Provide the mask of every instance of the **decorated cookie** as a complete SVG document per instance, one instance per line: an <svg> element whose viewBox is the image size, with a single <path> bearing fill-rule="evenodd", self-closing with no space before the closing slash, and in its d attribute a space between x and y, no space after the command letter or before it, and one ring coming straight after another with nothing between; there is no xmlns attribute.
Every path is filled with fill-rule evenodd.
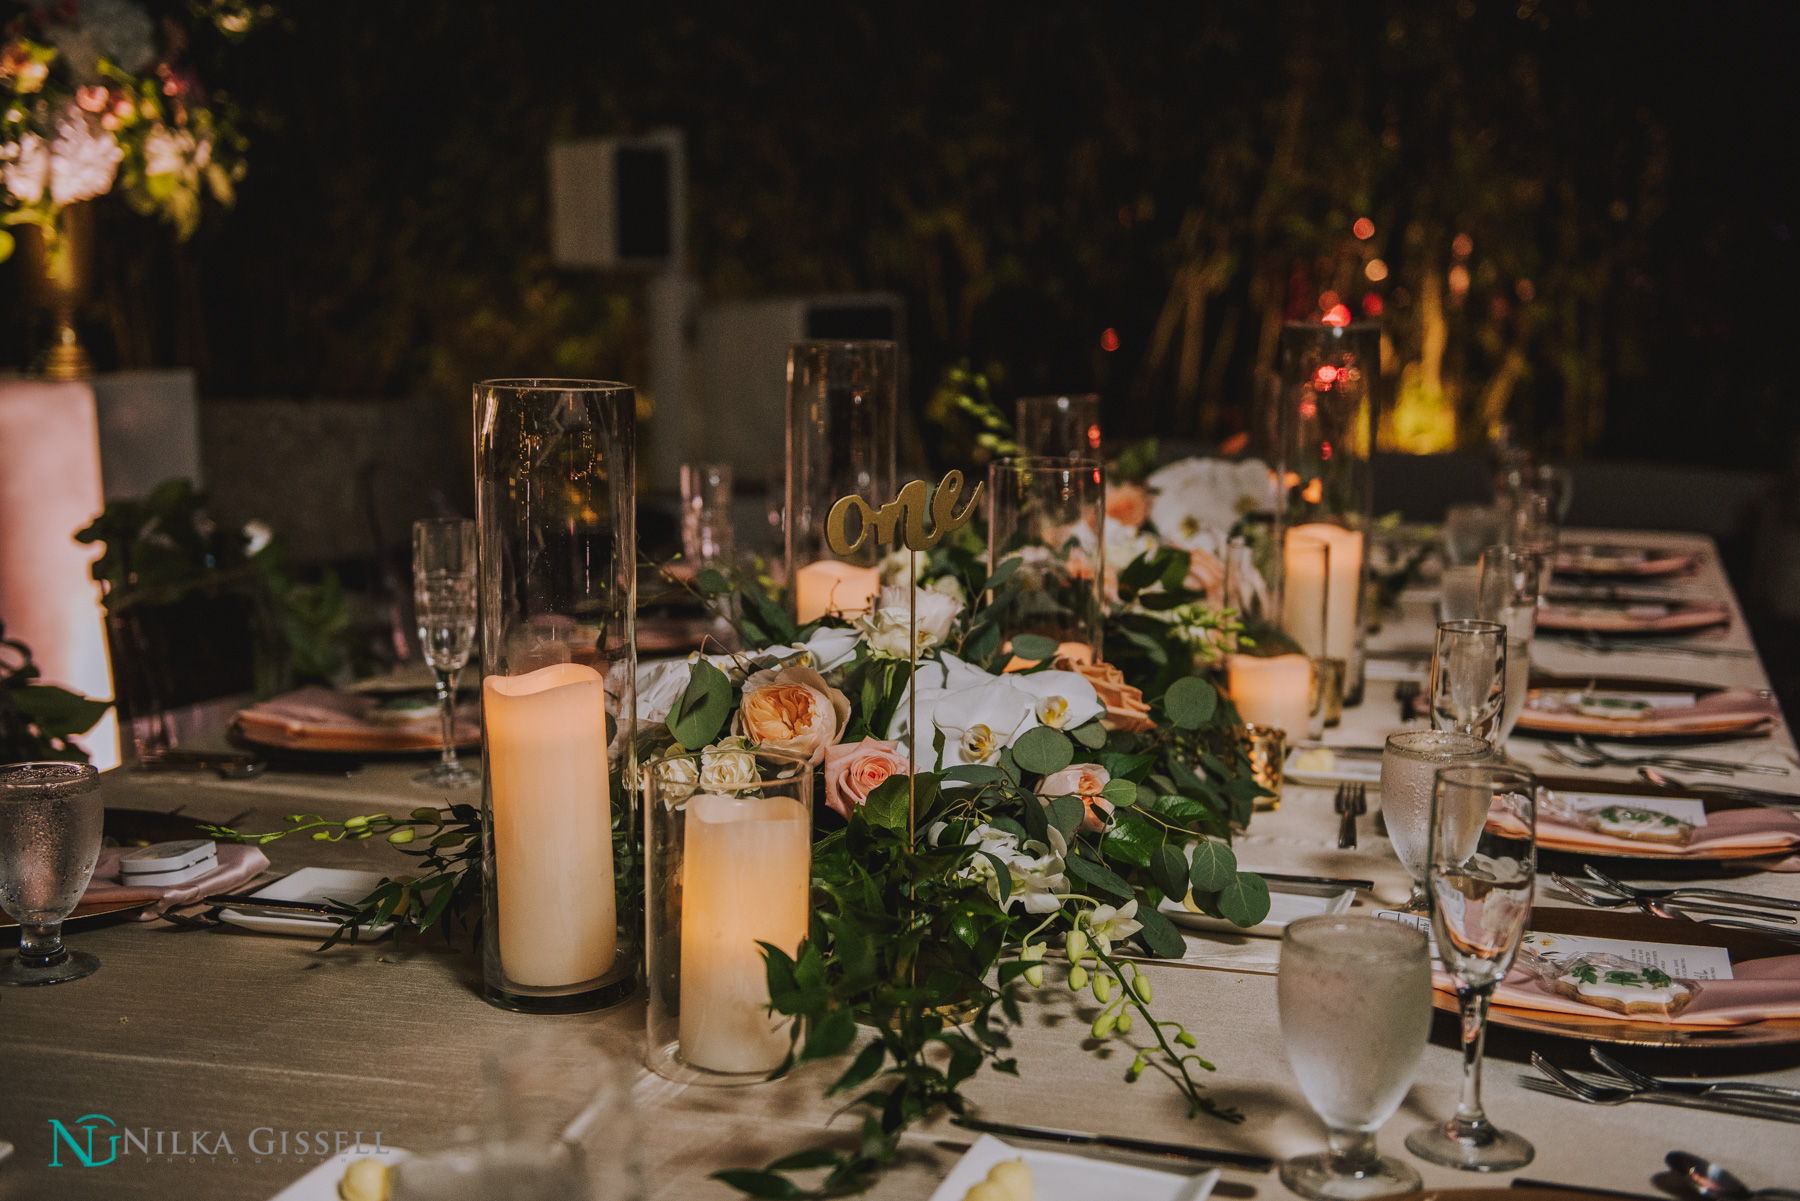
<svg viewBox="0 0 1800 1201"><path fill-rule="evenodd" d="M1630 1016L1674 1016L1688 1005L1694 994L1693 988L1653 967L1627 967L1577 960L1553 981L1556 992L1579 1002Z"/></svg>
<svg viewBox="0 0 1800 1201"><path fill-rule="evenodd" d="M1618 805L1591 811L1590 820L1596 832L1630 840L1681 846L1688 845L1693 831L1692 824L1668 814L1654 810Z"/></svg>

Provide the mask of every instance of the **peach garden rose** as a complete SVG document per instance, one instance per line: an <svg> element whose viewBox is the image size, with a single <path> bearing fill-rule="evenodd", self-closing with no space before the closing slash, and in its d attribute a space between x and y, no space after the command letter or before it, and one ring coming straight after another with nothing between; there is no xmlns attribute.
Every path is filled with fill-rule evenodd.
<svg viewBox="0 0 1800 1201"><path fill-rule="evenodd" d="M1085 832L1099 833L1106 829L1114 810L1114 805L1100 794L1110 779L1110 774L1105 768L1092 764L1076 764L1049 775L1039 782L1035 791L1042 798L1070 795L1079 796L1087 808L1080 830Z"/></svg>
<svg viewBox="0 0 1800 1201"><path fill-rule="evenodd" d="M759 747L788 752L808 759L816 766L823 760L827 749L841 737L850 715L850 705L843 693L829 686L814 668L792 666L756 672L745 681L737 723L740 731Z"/></svg>
<svg viewBox="0 0 1800 1201"><path fill-rule="evenodd" d="M865 738L858 743L833 745L826 750L824 764L826 805L848 820L853 808L863 806L872 790L893 775L906 775L909 767L906 755L899 753L900 742Z"/></svg>

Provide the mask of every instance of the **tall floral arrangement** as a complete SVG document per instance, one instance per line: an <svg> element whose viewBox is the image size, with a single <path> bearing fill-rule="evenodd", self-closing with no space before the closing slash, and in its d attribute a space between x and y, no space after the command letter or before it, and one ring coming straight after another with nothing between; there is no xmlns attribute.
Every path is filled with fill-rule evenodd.
<svg viewBox="0 0 1800 1201"><path fill-rule="evenodd" d="M244 142L225 97L208 95L185 60L189 37L175 10L159 15L134 0L31 0L7 22L0 63L0 221L39 226L54 247L65 207L118 190L135 211L167 220L184 239L197 228L204 193L229 206L244 172ZM197 0L177 11L206 21L230 39L242 37L269 11L237 0ZM12 236L0 233L0 260L13 250Z"/></svg>

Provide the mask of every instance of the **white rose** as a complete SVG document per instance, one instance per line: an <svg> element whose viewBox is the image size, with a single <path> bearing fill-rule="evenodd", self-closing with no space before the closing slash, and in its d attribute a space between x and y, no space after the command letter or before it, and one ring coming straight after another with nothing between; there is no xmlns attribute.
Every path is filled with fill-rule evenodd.
<svg viewBox="0 0 1800 1201"><path fill-rule="evenodd" d="M699 783L709 789L736 790L756 779L758 774L755 758L749 751L747 740L740 736L729 736L702 751Z"/></svg>
<svg viewBox="0 0 1800 1201"><path fill-rule="evenodd" d="M872 654L879 658L908 659L944 644L963 605L959 600L929 589L913 591L903 587L882 588L876 607L856 620L857 625Z"/></svg>

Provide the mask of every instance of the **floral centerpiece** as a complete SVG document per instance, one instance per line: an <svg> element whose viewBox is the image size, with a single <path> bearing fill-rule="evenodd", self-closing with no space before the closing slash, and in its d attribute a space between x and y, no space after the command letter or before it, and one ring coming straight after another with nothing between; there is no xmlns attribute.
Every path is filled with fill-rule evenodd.
<svg viewBox="0 0 1800 1201"><path fill-rule="evenodd" d="M846 1057L829 1094L851 1096L864 1119L858 1150L813 1149L764 1167L719 1173L722 1180L754 1196L833 1196L861 1189L893 1159L903 1129L939 1111L963 1112L962 1084L981 1068L1016 1073L1008 1028L1022 1023L1023 989L1044 987L1046 958L1059 945L1068 986L1098 1006L1081 1035L1105 1043L1137 1033L1127 1080L1154 1070L1174 1083L1193 1113L1239 1119L1208 1096L1195 1074L1208 1069L1193 1031L1152 1011L1152 985L1132 959L1181 958L1186 944L1160 908L1166 901L1249 927L1267 915L1267 885L1239 869L1229 843L1262 793L1230 734L1236 714L1198 670L1179 629L1165 624L1132 637L1134 666L1061 660L1051 639L1023 635L1006 640L996 623L1022 581L1016 556L988 568L971 547L945 544L918 558L917 581L891 584L856 622L831 617L802 627L757 586L741 590L740 650L644 665L632 721L619 721L646 763L668 753L698 754L697 783L728 786L756 775L755 751L769 748L809 759L817 768L811 929L794 955L764 943L771 1009L791 1019L792 1050L777 1075L800 1063ZM388 881L364 902L365 917L418 911L425 927L468 904L480 814L461 806L332 822L301 815L263 840L302 831L326 839L383 837L423 857L422 874ZM1119 572L1121 603L1156 606L1162 596L1190 605L1188 552L1163 545ZM711 596L729 591L725 578L708 569L694 583ZM622 824L620 853L643 861ZM790 1178L795 1172L824 1172L809 1188Z"/></svg>

